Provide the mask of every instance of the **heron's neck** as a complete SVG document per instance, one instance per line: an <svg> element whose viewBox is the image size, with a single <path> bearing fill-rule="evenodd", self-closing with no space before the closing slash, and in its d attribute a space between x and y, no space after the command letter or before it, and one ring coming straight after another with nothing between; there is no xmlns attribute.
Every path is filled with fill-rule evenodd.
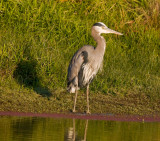
<svg viewBox="0 0 160 141"><path fill-rule="evenodd" d="M97 43L97 46L95 50L100 53L102 54L100 55L104 55L105 50L106 46L106 42L103 36L100 36L100 34L96 32L92 32L92 35L94 39Z"/></svg>

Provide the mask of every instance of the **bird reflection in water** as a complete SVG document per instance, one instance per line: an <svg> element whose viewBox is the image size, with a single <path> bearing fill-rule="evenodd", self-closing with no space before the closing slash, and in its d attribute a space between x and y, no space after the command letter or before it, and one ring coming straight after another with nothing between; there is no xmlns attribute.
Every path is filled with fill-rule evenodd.
<svg viewBox="0 0 160 141"><path fill-rule="evenodd" d="M83 139L79 139L79 137L76 131L75 119L73 119L73 127L70 127L67 132L67 139L65 140L70 141L74 141L78 140L82 141L86 141L88 126L88 120L85 121L85 127Z"/></svg>

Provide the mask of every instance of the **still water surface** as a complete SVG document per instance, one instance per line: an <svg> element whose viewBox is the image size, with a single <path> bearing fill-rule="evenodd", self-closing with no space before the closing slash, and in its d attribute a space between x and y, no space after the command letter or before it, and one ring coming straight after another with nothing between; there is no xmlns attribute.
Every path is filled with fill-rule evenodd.
<svg viewBox="0 0 160 141"><path fill-rule="evenodd" d="M4 116L0 116L0 141L79 141L83 140L92 141L160 141L160 122L126 122L114 121L94 120L74 119L52 118L30 117L24 117Z"/></svg>

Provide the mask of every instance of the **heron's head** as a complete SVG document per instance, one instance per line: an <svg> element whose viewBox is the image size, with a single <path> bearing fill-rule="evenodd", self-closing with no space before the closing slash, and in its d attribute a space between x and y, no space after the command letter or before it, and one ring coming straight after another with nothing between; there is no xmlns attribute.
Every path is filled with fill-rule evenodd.
<svg viewBox="0 0 160 141"><path fill-rule="evenodd" d="M100 34L104 33L108 34L106 33L111 33L119 35L124 35L122 33L115 31L107 27L104 23L100 22L96 23L95 23L92 28L94 31Z"/></svg>

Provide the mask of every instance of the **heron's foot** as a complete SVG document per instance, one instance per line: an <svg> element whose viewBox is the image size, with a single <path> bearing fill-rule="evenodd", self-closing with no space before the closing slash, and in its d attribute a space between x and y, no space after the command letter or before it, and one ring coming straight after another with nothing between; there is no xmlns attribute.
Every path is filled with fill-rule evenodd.
<svg viewBox="0 0 160 141"><path fill-rule="evenodd" d="M91 114L91 112L89 110L85 113L87 114Z"/></svg>
<svg viewBox="0 0 160 141"><path fill-rule="evenodd" d="M74 113L77 111L74 109L71 111Z"/></svg>

